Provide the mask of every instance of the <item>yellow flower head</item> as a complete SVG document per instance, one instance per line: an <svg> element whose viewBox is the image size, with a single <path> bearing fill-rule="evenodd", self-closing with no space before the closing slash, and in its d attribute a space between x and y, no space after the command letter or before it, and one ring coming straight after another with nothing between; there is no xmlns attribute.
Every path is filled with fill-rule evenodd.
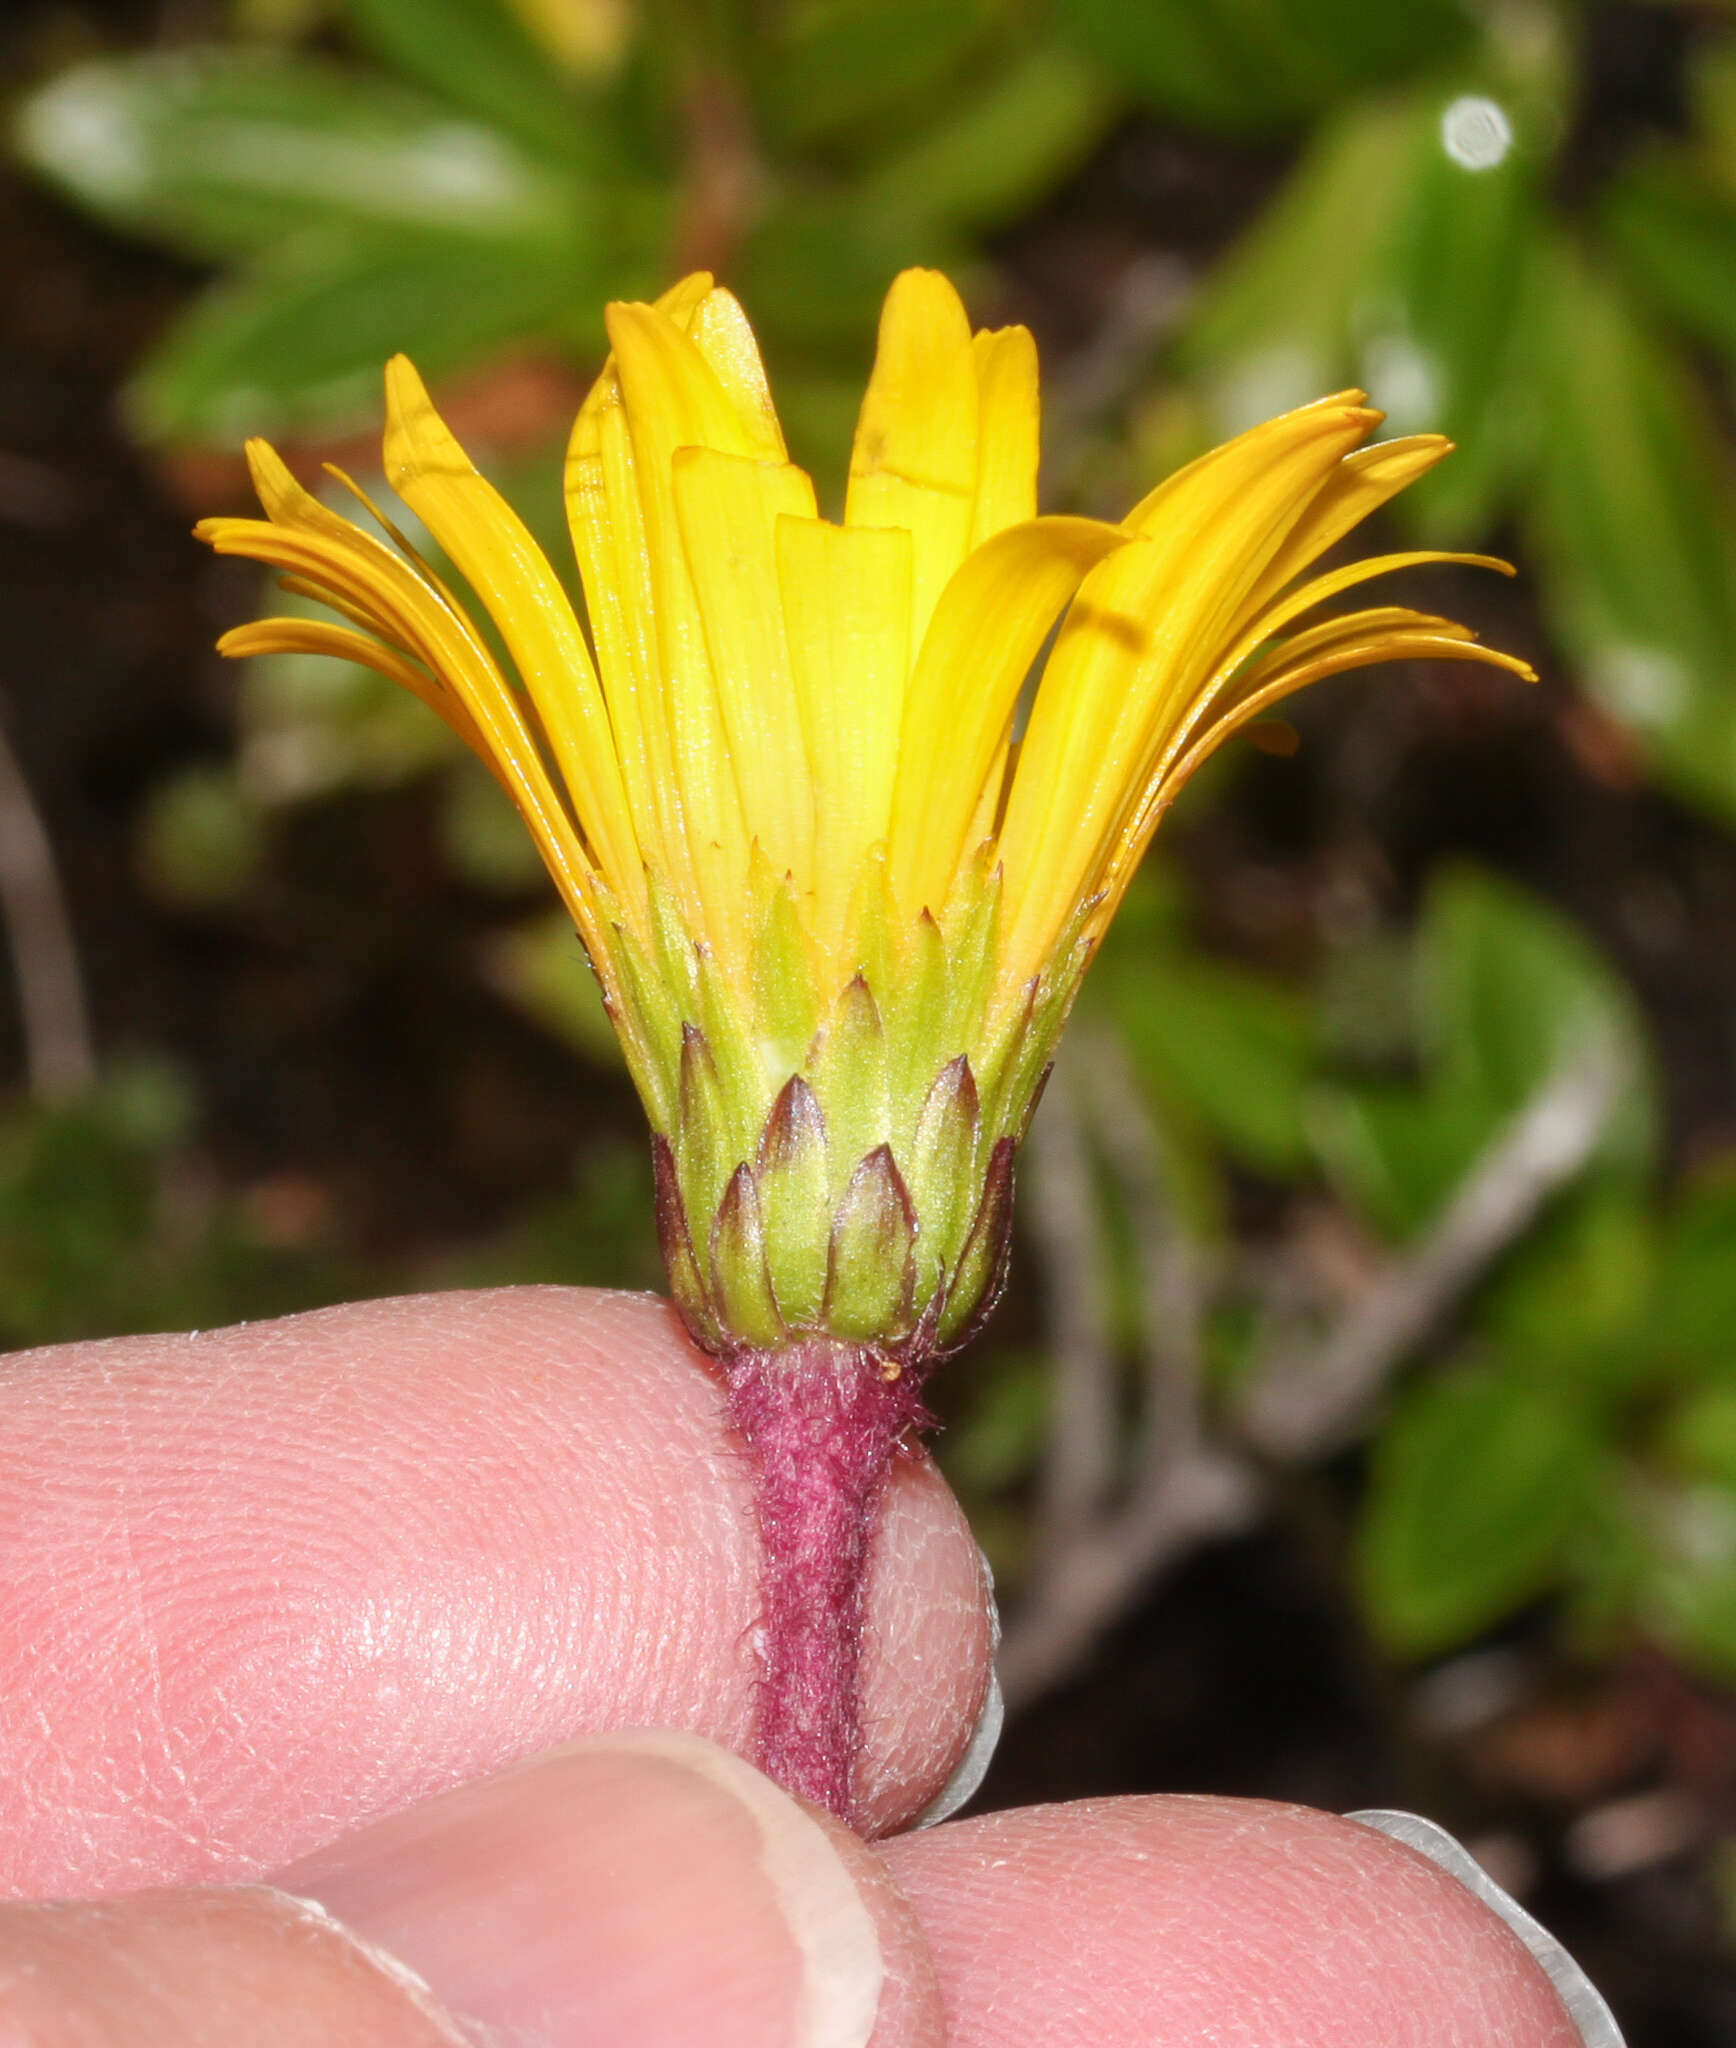
<svg viewBox="0 0 1736 2048"><path fill-rule="evenodd" d="M944 277L911 270L892 286L857 430L842 523L821 517L809 477L789 461L752 333L735 299L698 274L652 304L609 308L610 359L580 412L569 447L565 494L590 631L521 521L466 457L403 357L388 366L385 473L487 607L509 659L503 667L455 595L382 517L384 541L326 508L258 441L248 451L267 519L202 522L215 548L261 559L353 623L271 619L226 634L224 652L321 651L364 662L419 695L483 758L522 813L589 950L654 1128L662 1231L676 1294L701 1340L721 1352L820 1331L910 1359L956 1341L993 1288L1005 1248L1012 1156L1083 968L1164 810L1194 766L1288 692L1333 672L1409 655L1479 660L1531 673L1450 621L1391 605L1320 619L1322 604L1387 569L1470 556L1391 554L1308 578L1316 558L1448 451L1435 435L1363 446L1381 416L1345 392L1256 427L1172 476L1117 525L1037 515L1038 399L1035 347L1023 328L976 333Z"/></svg>

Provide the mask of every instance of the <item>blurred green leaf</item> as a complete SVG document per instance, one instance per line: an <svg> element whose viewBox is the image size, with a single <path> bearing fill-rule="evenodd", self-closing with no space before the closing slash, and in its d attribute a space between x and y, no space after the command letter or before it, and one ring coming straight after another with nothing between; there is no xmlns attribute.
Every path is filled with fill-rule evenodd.
<svg viewBox="0 0 1736 2048"><path fill-rule="evenodd" d="M489 123L555 157L595 171L617 166L621 150L608 100L573 83L503 0L343 0L344 11L358 40L396 68Z"/></svg>
<svg viewBox="0 0 1736 2048"><path fill-rule="evenodd" d="M928 104L1007 21L1008 0L794 0L776 13L774 35L759 42L765 120L772 133L790 145L812 144L872 128L883 130L929 111Z"/></svg>
<svg viewBox="0 0 1736 2048"><path fill-rule="evenodd" d="M1736 1387L1718 1387L1700 1391L1677 1403L1663 1418L1654 1437L1653 1450L1678 1478L1713 1480L1736 1491Z"/></svg>
<svg viewBox="0 0 1736 2048"><path fill-rule="evenodd" d="M1309 1108L1309 1127L1331 1178L1365 1217L1390 1234L1406 1235L1432 1218L1505 1123L1581 1048L1602 1038L1613 1047L1623 1067L1614 1110L1597 1157L1611 1168L1632 1173L1649 1165L1658 1139L1655 1090L1643 1028L1629 991L1569 922L1512 884L1468 866L1438 873L1425 901L1416 950L1416 1015L1423 1079L1420 1089L1387 1084L1322 1088Z"/></svg>
<svg viewBox="0 0 1736 2048"><path fill-rule="evenodd" d="M1099 76L1068 50L1043 43L1005 69L983 89L954 103L940 122L872 170L859 186L857 203L871 214L953 230L996 228L1019 216L1074 170L1104 130L1114 105Z"/></svg>
<svg viewBox="0 0 1736 2048"><path fill-rule="evenodd" d="M522 1214L492 1243L462 1255L441 1272L444 1285L467 1287L537 1284L586 1285L653 1290L666 1284L653 1225L654 1206L649 1146L601 1137L587 1147L575 1169L572 1188Z"/></svg>
<svg viewBox="0 0 1736 2048"><path fill-rule="evenodd" d="M1681 1369L1706 1371L1736 1381L1736 1167L1729 1161L1685 1186L1665 1218L1653 1298L1646 1318L1648 1341L1662 1360Z"/></svg>
<svg viewBox="0 0 1736 2048"><path fill-rule="evenodd" d="M1424 1657L1452 1648L1547 1589L1560 1568L1577 1521L1600 1476L1600 1443L1577 1408L1561 1397L1507 1372L1457 1373L1422 1387L1404 1399L1378 1440L1358 1549L1359 1580L1375 1631L1393 1651Z"/></svg>
<svg viewBox="0 0 1736 2048"><path fill-rule="evenodd" d="M977 1363L975 1396L949 1425L939 1447L949 1481L969 1495L999 1492L1024 1480L1035 1467L1046 1434L1052 1397L1053 1373L1049 1361L1038 1353L999 1352Z"/></svg>
<svg viewBox="0 0 1736 2048"><path fill-rule="evenodd" d="M1058 0L1056 22L1104 64L1118 84L1164 112L1208 128L1246 133L1289 121L1334 104L1355 89L1443 62L1467 43L1472 29L1469 13L1454 0L1412 0L1399 8L1374 0Z"/></svg>
<svg viewBox="0 0 1736 2048"><path fill-rule="evenodd" d="M363 424L378 419L382 365L394 351L406 351L429 378L460 368L493 345L559 329L578 277L523 247L407 239L390 248L341 236L306 236L285 245L276 255L213 286L174 323L137 373L127 395L129 417L145 439L235 442L247 434L274 435Z"/></svg>
<svg viewBox="0 0 1736 2048"><path fill-rule="evenodd" d="M494 936L487 949L487 972L494 985L537 1023L597 1065L612 1069L621 1066L620 1044L604 1007L600 987L568 916L559 909Z"/></svg>
<svg viewBox="0 0 1736 2048"><path fill-rule="evenodd" d="M914 250L902 233L905 224L858 205L854 192L837 193L794 188L769 202L737 259L735 284L744 303L753 308L756 326L788 348L848 348L866 356L884 294L899 269L919 254L933 262L945 252L932 242Z"/></svg>
<svg viewBox="0 0 1736 2048"><path fill-rule="evenodd" d="M525 156L508 138L389 82L367 79L310 58L213 46L88 63L65 71L25 101L16 120L15 144L31 166L112 225L205 257L251 252L313 228L347 226L471 238L494 246L523 241L544 249L570 235L574 199L560 180Z"/></svg>
<svg viewBox="0 0 1736 2048"><path fill-rule="evenodd" d="M1657 768L1677 789L1728 818L1736 815L1736 568L1728 480L1718 461L1718 434L1698 406L1685 365L1665 351L1615 285L1560 245L1542 262L1532 290L1530 328L1545 428L1540 489L1531 499L1533 536L1547 571L1542 592L1554 625L1597 698L1644 738Z"/></svg>
<svg viewBox="0 0 1736 2048"><path fill-rule="evenodd" d="M1351 324L1381 250L1390 242L1427 129L1426 109L1383 103L1362 104L1321 124L1298 168L1245 236L1212 271L1176 347L1174 360L1183 373L1206 383L1220 430L1232 434L1330 390L1343 381L1351 354Z"/></svg>
<svg viewBox="0 0 1736 2048"><path fill-rule="evenodd" d="M1481 1104L1497 1117L1519 1110L1573 1053L1602 1037L1626 1053L1633 1073L1612 1138L1616 1152L1638 1166L1648 1163L1657 1133L1642 1028L1631 992L1574 924L1516 884L1467 863L1442 868L1430 883L1419 934L1419 1021L1424 1051L1444 1092L1468 1107Z"/></svg>
<svg viewBox="0 0 1736 2048"><path fill-rule="evenodd" d="M1736 1681L1736 1488L1711 1481L1639 1494L1635 1529L1643 1544L1643 1571L1634 1595L1641 1622L1678 1656L1726 1684Z"/></svg>
<svg viewBox="0 0 1736 2048"><path fill-rule="evenodd" d="M1441 545L1464 545L1485 533L1519 454L1509 371L1524 264L1535 231L1538 152L1518 105L1473 91L1430 95L1416 139L1418 153L1379 259L1364 281L1364 296L1356 311L1361 380L1396 432L1442 431L1456 442L1454 457L1405 494L1400 504L1407 523Z"/></svg>
<svg viewBox="0 0 1736 2048"><path fill-rule="evenodd" d="M1689 53L1688 79L1693 131L1698 142L1701 161L1709 177L1726 192L1736 197L1736 35L1700 38Z"/></svg>
<svg viewBox="0 0 1736 2048"><path fill-rule="evenodd" d="M1184 899L1159 869L1142 875L1129 892L1093 968L1087 1005L1110 1016L1167 1124L1179 1113L1246 1165L1281 1178L1297 1173L1309 1158L1303 1107L1318 1042L1312 1007L1295 989L1273 977L1202 953L1186 939Z"/></svg>
<svg viewBox="0 0 1736 2048"><path fill-rule="evenodd" d="M265 839L261 810L242 790L232 765L200 762L155 785L149 794L140 828L140 857L148 886L159 899L178 906L207 908L232 902L244 892L257 867Z"/></svg>
<svg viewBox="0 0 1736 2048"><path fill-rule="evenodd" d="M1736 197L1714 189L1701 178L1684 152L1652 155L1621 168L1604 192L1601 221L1606 237L1657 310L1681 324L1692 335L1736 361Z"/></svg>
<svg viewBox="0 0 1736 2048"><path fill-rule="evenodd" d="M1159 955L1135 969L1100 976L1099 994L1119 1025L1143 1079L1171 1101L1180 1100L1242 1162L1278 1177L1295 1175L1307 1161L1308 1151L1302 1109L1315 1043L1309 1008L1292 990L1270 978L1219 960Z"/></svg>
<svg viewBox="0 0 1736 2048"><path fill-rule="evenodd" d="M1656 1233L1649 1205L1629 1182L1596 1181L1565 1200L1516 1252L1484 1302L1477 1327L1517 1369L1616 1393L1644 1382L1652 1373L1648 1320L1656 1263Z"/></svg>
<svg viewBox="0 0 1736 2048"><path fill-rule="evenodd" d="M544 879L541 859L519 813L493 776L474 760L454 761L452 773L445 778L440 816L442 842L456 874L478 887L506 895L521 895Z"/></svg>

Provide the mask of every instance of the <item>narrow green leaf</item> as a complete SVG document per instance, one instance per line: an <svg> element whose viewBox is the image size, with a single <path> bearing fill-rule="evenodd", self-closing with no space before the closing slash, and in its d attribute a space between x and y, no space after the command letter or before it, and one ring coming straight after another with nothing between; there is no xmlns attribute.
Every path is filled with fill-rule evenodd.
<svg viewBox="0 0 1736 2048"><path fill-rule="evenodd" d="M1373 0L1059 0L1056 24L1098 58L1122 87L1163 111L1207 128L1235 132L1256 131L1332 104L1357 87L1443 61L1469 41L1469 13L1451 0L1417 0L1398 8Z"/></svg>
<svg viewBox="0 0 1736 2048"><path fill-rule="evenodd" d="M574 281L522 247L408 238L391 249L333 234L303 237L260 264L214 286L174 323L134 378L127 395L128 416L145 439L233 444L247 434L279 435L365 425L379 418L381 366L395 350L410 353L426 376L446 374L510 338L554 330Z"/></svg>
<svg viewBox="0 0 1736 2048"><path fill-rule="evenodd" d="M1499 1350L1530 1375L1618 1394L1644 1383L1654 1374L1650 1316L1656 1260L1655 1230L1647 1200L1629 1181L1598 1179L1559 1206L1523 1244L1491 1290L1477 1321Z"/></svg>
<svg viewBox="0 0 1736 2048"><path fill-rule="evenodd" d="M1423 98L1416 163L1356 313L1360 377L1396 432L1441 431L1456 441L1454 456L1399 500L1406 523L1432 542L1463 546L1482 537L1495 514L1500 493L1519 460L1524 414L1513 397L1512 356L1523 269L1535 229L1537 172L1543 156L1527 111L1513 98L1469 91L1442 91Z"/></svg>
<svg viewBox="0 0 1736 2048"><path fill-rule="evenodd" d="M1719 458L1720 436L1697 404L1686 366L1671 356L1612 282L1560 244L1549 250L1534 276L1530 312L1535 387L1545 415L1541 487L1530 499L1532 537L1546 570L1542 592L1554 625L1593 694L1641 737L1659 773L1679 791L1727 819L1736 815L1736 560L1729 480Z"/></svg>
<svg viewBox="0 0 1736 2048"><path fill-rule="evenodd" d="M1736 1161L1728 1156L1708 1167L1684 1188L1665 1219L1653 1298L1647 1314L1647 1337L1662 1361L1680 1370L1736 1384Z"/></svg>
<svg viewBox="0 0 1736 2048"><path fill-rule="evenodd" d="M1570 1537L1600 1477L1600 1452L1596 1436L1574 1405L1509 1373L1491 1371L1456 1375L1424 1386L1406 1399L1382 1434L1375 1451L1371 1489L1358 1539L1358 1574L1374 1630L1398 1654L1426 1657L1456 1647L1549 1588L1562 1566Z"/></svg>
<svg viewBox="0 0 1736 2048"><path fill-rule="evenodd" d="M925 109L1006 21L1007 0L792 0L771 16L772 34L757 39L763 114L770 131L784 144L808 145L909 119L913 107Z"/></svg>
<svg viewBox="0 0 1736 2048"><path fill-rule="evenodd" d="M1736 197L1705 182L1684 152L1658 153L1622 168L1603 194L1602 223L1610 243L1657 311L1706 344L1736 360Z"/></svg>
<svg viewBox="0 0 1736 2048"><path fill-rule="evenodd" d="M315 228L358 228L536 245L546 259L571 236L585 196L497 132L394 84L307 57L268 51L195 46L189 50L86 63L65 71L22 103L13 135L22 157L70 196L116 227L204 257L252 252Z"/></svg>
<svg viewBox="0 0 1736 2048"><path fill-rule="evenodd" d="M613 167L619 149L607 100L572 83L503 0L344 0L345 12L358 39L399 70L509 134L516 135L550 155L597 170Z"/></svg>
<svg viewBox="0 0 1736 2048"><path fill-rule="evenodd" d="M1389 1084L1321 1088L1308 1107L1309 1132L1332 1180L1366 1219L1385 1232L1405 1237L1435 1216L1500 1131L1581 1048L1607 1043L1620 1065L1614 1107L1593 1160L1630 1178L1651 1166L1659 1136L1656 1086L1644 1031L1630 993L1570 922L1512 884L1467 865L1439 872L1426 899L1415 955L1415 997L1422 1084L1415 1088Z"/></svg>
<svg viewBox="0 0 1736 2048"><path fill-rule="evenodd" d="M1101 135L1115 105L1101 74L1065 48L1043 44L1018 58L973 97L948 107L944 119L871 170L859 189L859 204L871 214L913 222L923 221L948 231L992 229L1020 216L1072 172Z"/></svg>
<svg viewBox="0 0 1736 2048"><path fill-rule="evenodd" d="M1215 268L1175 348L1178 367L1206 385L1219 429L1232 434L1344 383L1352 360L1351 327L1407 198L1428 130L1428 110L1419 104L1365 103L1323 124L1291 178L1248 233Z"/></svg>

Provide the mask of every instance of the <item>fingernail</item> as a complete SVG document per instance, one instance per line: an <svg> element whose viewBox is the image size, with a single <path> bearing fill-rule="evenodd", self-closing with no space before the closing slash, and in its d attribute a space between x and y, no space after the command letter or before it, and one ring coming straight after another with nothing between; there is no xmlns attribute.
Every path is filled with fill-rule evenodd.
<svg viewBox="0 0 1736 2048"><path fill-rule="evenodd" d="M991 1660L983 1705L969 1743L939 1794L911 1822L912 1829L924 1829L949 1818L967 1803L980 1788L998 1746L1005 1719L1005 1703L993 1658L999 1651L1002 1633L992 1565L980 1546L978 1550L992 1631Z"/></svg>
<svg viewBox="0 0 1736 2048"><path fill-rule="evenodd" d="M885 1972L874 1917L822 1825L740 1758L694 1736L662 1731L633 1731L583 1740L373 1824L271 1879L281 1889L316 1901L364 1941L403 1961L462 2020L499 2039L555 2048L628 2040L638 2048L754 2048L775 2039L799 2048L864 2048L873 2031Z"/></svg>
<svg viewBox="0 0 1736 2048"><path fill-rule="evenodd" d="M1408 1812L1375 1809L1353 1812L1345 1817L1387 1835L1427 1857L1458 1880L1512 1929L1544 1970L1578 2028L1586 2048L1625 2048L1623 2037L1609 2006L1565 1947L1490 1877L1459 1841L1436 1823Z"/></svg>

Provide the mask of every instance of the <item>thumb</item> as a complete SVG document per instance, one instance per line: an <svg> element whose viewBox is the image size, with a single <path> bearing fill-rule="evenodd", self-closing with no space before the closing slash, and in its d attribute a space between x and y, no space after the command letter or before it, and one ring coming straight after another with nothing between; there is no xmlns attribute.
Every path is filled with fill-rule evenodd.
<svg viewBox="0 0 1736 2048"><path fill-rule="evenodd" d="M803 1807L739 1759L694 1735L641 1731L589 1738L370 1825L278 1874L276 1885L148 1893L92 1902L0 1905L0 2041L77 2042L84 2048L461 2048L477 2039L568 2048L604 2041L646 2047L939 2048L943 2038L935 1980L910 1912L868 1850L838 1824Z"/></svg>

